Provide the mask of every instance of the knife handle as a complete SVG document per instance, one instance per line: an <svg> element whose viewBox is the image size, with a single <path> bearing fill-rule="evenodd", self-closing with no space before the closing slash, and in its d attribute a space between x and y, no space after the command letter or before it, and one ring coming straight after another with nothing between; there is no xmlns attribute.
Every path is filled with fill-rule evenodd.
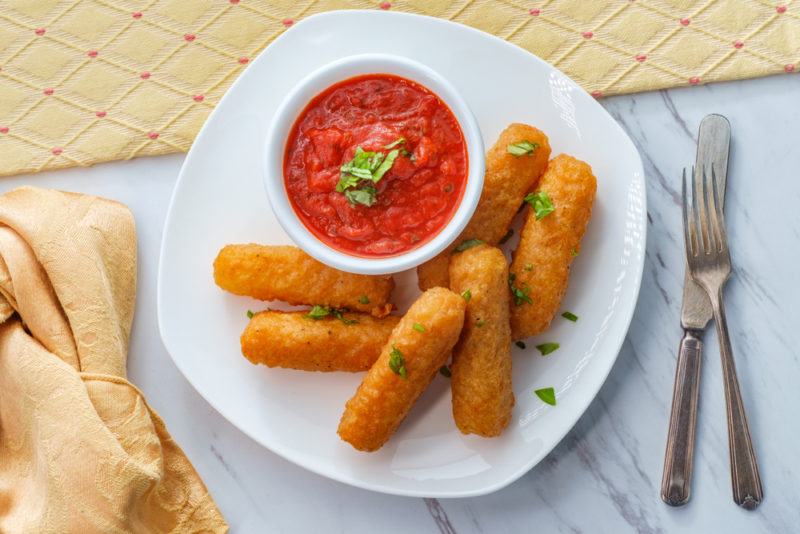
<svg viewBox="0 0 800 534"><path fill-rule="evenodd" d="M672 506L680 506L688 502L690 495L698 400L702 351L703 342L694 332L686 330L680 345L673 395L661 491L661 497L664 502Z"/></svg>

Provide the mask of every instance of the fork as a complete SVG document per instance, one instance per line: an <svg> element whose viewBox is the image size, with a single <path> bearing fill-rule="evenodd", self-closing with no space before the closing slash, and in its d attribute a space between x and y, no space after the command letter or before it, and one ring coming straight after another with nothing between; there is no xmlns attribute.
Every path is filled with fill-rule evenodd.
<svg viewBox="0 0 800 534"><path fill-rule="evenodd" d="M711 302L719 341L726 402L730 460L734 501L745 509L753 510L763 501L763 491L736 372L723 303L723 288L731 272L731 260L727 242L722 202L713 166L709 175L704 168L701 179L693 172L693 193L690 201L687 189L686 172L684 168L682 190L684 239L690 275L707 293Z"/></svg>

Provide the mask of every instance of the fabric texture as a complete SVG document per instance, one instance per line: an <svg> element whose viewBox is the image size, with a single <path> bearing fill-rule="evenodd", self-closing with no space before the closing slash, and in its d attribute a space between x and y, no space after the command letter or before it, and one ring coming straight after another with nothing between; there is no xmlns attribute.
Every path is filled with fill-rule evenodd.
<svg viewBox="0 0 800 534"><path fill-rule="evenodd" d="M287 27L317 12L343 8L388 9L440 17L479 28L521 46L560 68L596 97L623 93L800 71L800 1L791 0L400 0L393 2L349 0L0 0L0 176L187 150L212 108L246 64Z"/></svg>
<svg viewBox="0 0 800 534"><path fill-rule="evenodd" d="M0 415L0 533L223 532L228 528L195 470L137 388L126 380L126 355L134 308L136 281L136 238L133 217L125 206L102 198L24 187L0 196Z"/></svg>

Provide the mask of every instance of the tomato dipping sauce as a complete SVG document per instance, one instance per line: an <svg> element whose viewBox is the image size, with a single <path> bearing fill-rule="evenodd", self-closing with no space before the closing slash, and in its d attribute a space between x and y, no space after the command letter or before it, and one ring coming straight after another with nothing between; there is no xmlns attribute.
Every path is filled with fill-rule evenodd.
<svg viewBox="0 0 800 534"><path fill-rule="evenodd" d="M289 135L284 158L284 176L286 191L295 212L308 229L324 243L342 252L362 257L393 256L421 246L438 234L449 222L457 210L465 190L468 171L468 158L465 139L456 118L444 102L428 89L408 79L388 74L371 74L352 78L333 85L310 101L295 123Z"/></svg>

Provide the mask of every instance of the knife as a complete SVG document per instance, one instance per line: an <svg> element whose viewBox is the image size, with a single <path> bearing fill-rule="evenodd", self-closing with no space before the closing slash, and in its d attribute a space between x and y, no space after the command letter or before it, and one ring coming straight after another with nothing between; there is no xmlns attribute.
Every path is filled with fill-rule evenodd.
<svg viewBox="0 0 800 534"><path fill-rule="evenodd" d="M680 506L688 502L690 496L694 446L702 351L702 334L713 315L711 304L705 291L692 280L686 268L681 316L681 322L684 332L679 351L668 434L661 494L662 501L673 506ZM705 117L700 124L694 173L699 174L713 166L719 190L724 198L726 183L730 138L730 123L722 115L712 114Z"/></svg>

